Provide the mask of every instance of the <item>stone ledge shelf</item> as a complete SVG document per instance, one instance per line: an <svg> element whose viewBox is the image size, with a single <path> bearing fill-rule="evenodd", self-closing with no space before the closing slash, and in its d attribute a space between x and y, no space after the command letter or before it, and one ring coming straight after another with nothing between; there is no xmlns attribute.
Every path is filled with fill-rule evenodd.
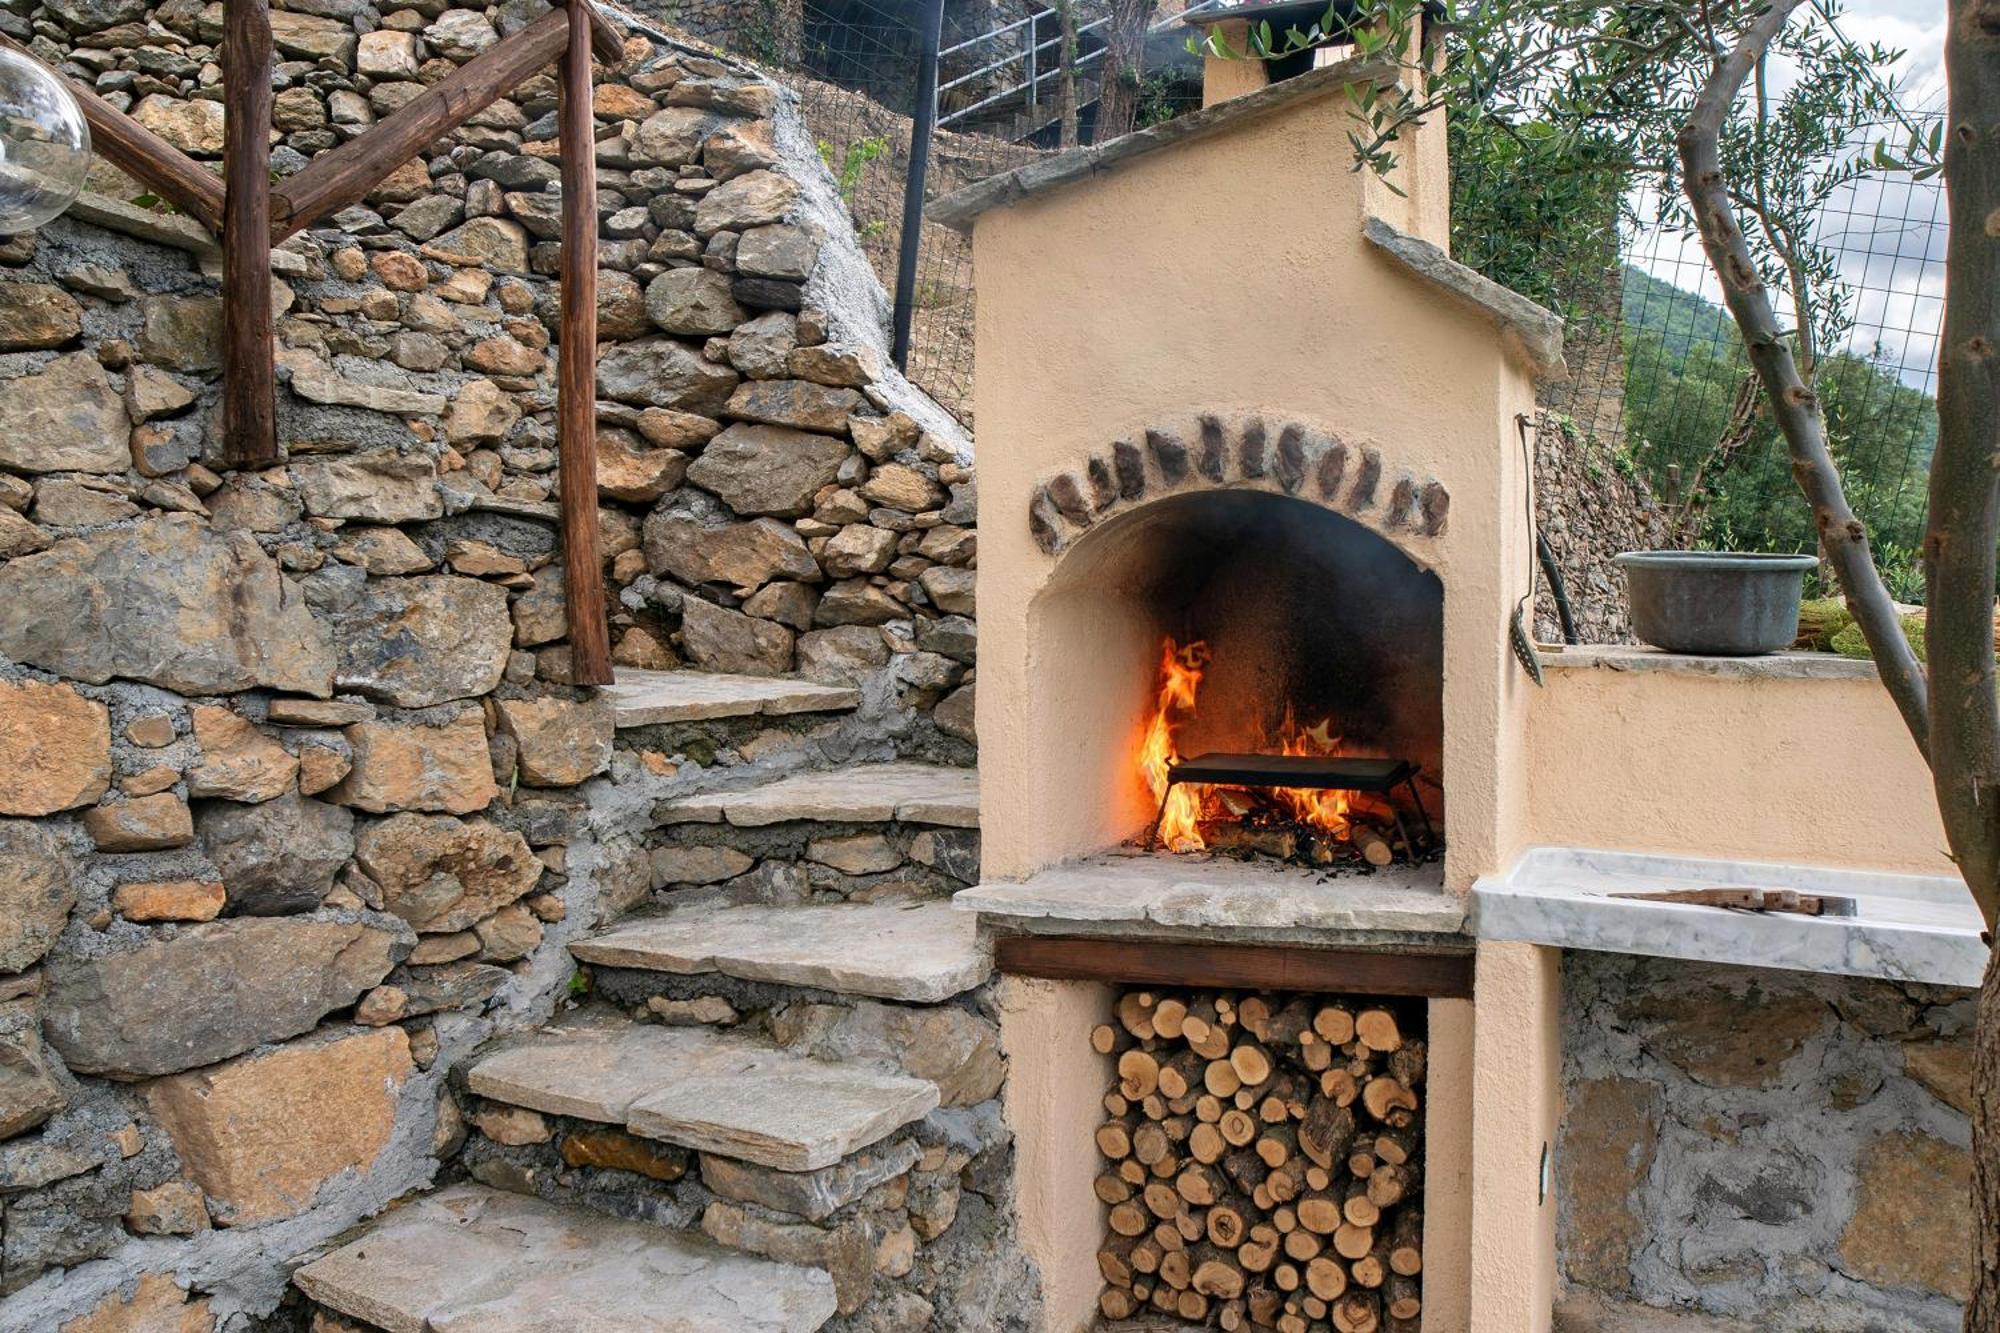
<svg viewBox="0 0 2000 1333"><path fill-rule="evenodd" d="M1021 882L985 882L955 895L954 906L1020 931L1226 942L1267 942L1292 944L1437 943L1469 944L1462 934L1466 913L1465 900L1444 890L1440 866L1398 867L1370 874L1331 874L1289 866L1241 862L1215 856L1112 853L1044 870Z"/></svg>
<svg viewBox="0 0 2000 1333"><path fill-rule="evenodd" d="M1639 673L1676 673L1740 679L1796 680L1817 679L1874 679L1877 674L1873 661L1820 652L1785 652L1754 656L1707 656L1671 653L1650 648L1621 645L1589 645L1557 646L1542 645L1538 653L1545 672L1604 670Z"/></svg>
<svg viewBox="0 0 2000 1333"><path fill-rule="evenodd" d="M1955 879L1786 864L1662 857L1649 854L1546 847L1528 850L1507 874L1482 878L1473 886L1473 922L1479 939L1517 941L1558 947L1977 988L1987 957L1979 914L1964 884ZM1857 915L1814 917L1616 898L1613 894L1713 887L1774 888L1853 898Z"/></svg>

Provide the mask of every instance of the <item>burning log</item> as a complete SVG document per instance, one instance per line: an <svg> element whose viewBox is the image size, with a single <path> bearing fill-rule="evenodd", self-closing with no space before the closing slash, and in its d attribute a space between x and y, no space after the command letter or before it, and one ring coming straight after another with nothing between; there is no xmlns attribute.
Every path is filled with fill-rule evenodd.
<svg viewBox="0 0 2000 1333"><path fill-rule="evenodd" d="M1104 1100L1108 1118L1093 1131L1104 1164L1092 1188L1107 1210L1107 1236L1097 1255L1105 1286L1098 1309L1106 1321L1164 1315L1213 1328L1310 1333L1407 1333L1421 1318L1421 1099L1428 1049L1391 1006L1257 994L1130 992L1119 998L1115 1021L1092 1029L1091 1048L1116 1066L1116 1083Z"/></svg>

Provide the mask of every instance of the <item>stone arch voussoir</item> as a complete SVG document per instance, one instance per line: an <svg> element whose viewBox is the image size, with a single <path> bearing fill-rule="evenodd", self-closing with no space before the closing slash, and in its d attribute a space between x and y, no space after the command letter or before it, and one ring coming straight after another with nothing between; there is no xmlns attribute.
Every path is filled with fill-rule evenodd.
<svg viewBox="0 0 2000 1333"><path fill-rule="evenodd" d="M1029 510L1030 529L1040 550L1054 556L1100 521L1167 496L1202 489L1260 489L1312 501L1369 527L1399 544L1442 537L1447 529L1450 495L1442 482L1391 465L1378 445L1263 413L1230 414L1206 413L1187 424L1148 428L1136 438L1120 439L1075 467L1045 479L1036 489Z"/></svg>

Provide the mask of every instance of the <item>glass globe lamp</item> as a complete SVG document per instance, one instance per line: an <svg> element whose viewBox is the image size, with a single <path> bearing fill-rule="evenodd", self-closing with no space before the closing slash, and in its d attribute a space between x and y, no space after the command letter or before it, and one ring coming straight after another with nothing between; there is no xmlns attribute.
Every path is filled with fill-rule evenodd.
<svg viewBox="0 0 2000 1333"><path fill-rule="evenodd" d="M17 51L0 46L0 236L38 228L64 211L84 188L89 165L90 139L88 127L77 101L58 76L33 59Z"/></svg>

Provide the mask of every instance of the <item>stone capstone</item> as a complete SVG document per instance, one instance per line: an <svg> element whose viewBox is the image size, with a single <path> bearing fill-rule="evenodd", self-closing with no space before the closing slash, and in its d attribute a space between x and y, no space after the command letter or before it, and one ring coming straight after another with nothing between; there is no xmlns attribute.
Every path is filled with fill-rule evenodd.
<svg viewBox="0 0 2000 1333"><path fill-rule="evenodd" d="M94 685L122 676L197 696L264 687L325 698L331 691L334 660L326 638L301 595L248 533L224 535L212 532L190 515L146 518L129 527L68 540L0 567L0 654Z"/></svg>
<svg viewBox="0 0 2000 1333"><path fill-rule="evenodd" d="M686 479L718 496L738 514L796 517L810 512L819 489L833 483L851 450L844 440L778 425L736 425L730 426L713 438L688 470ZM757 381L743 386L752 389L768 382Z"/></svg>
<svg viewBox="0 0 2000 1333"><path fill-rule="evenodd" d="M260 1045L309 1031L326 1013L348 1006L391 970L395 936L368 925L286 918L234 920L187 927L170 939L154 939L136 949L89 959L59 959L50 961L44 1015L45 1034L71 1070L125 1080L170 1073L215 1063Z"/></svg>
<svg viewBox="0 0 2000 1333"><path fill-rule="evenodd" d="M385 907L423 933L447 933L466 929L533 890L543 869L521 834L481 821L462 821L454 817L401 814L366 828L357 842L356 856L361 868L382 886Z"/></svg>
<svg viewBox="0 0 2000 1333"><path fill-rule="evenodd" d="M126 415L120 397L96 357L80 352L56 358L37 371L0 382L0 470L24 473L63 472L122 473L131 463Z"/></svg>
<svg viewBox="0 0 2000 1333"><path fill-rule="evenodd" d="M371 580L354 603L341 609L334 619L340 654L337 680L341 687L399 707L425 707L491 692L501 681L513 635L505 588L481 580L442 575Z"/></svg>
<svg viewBox="0 0 2000 1333"><path fill-rule="evenodd" d="M0 820L0 973L19 973L37 962L56 941L76 900L73 859L52 829L24 820Z"/></svg>
<svg viewBox="0 0 2000 1333"><path fill-rule="evenodd" d="M399 1090L414 1068L403 1029L389 1027L367 1032L309 1038L152 1083L146 1093L147 1104L173 1144L186 1172L208 1198L218 1225L246 1225L292 1216L308 1208L322 1185L343 1171L367 1172L386 1147L394 1130Z"/></svg>
<svg viewBox="0 0 2000 1333"><path fill-rule="evenodd" d="M40 816L94 802L108 790L111 773L109 713L104 705L79 695L67 685L29 680L16 683L0 680L0 814Z"/></svg>
<svg viewBox="0 0 2000 1333"><path fill-rule="evenodd" d="M203 851L221 873L230 910L237 915L272 916L313 909L331 891L336 876L354 851L353 815L342 807L290 793L272 801L252 806L221 804L205 805L198 815L197 828Z"/></svg>

